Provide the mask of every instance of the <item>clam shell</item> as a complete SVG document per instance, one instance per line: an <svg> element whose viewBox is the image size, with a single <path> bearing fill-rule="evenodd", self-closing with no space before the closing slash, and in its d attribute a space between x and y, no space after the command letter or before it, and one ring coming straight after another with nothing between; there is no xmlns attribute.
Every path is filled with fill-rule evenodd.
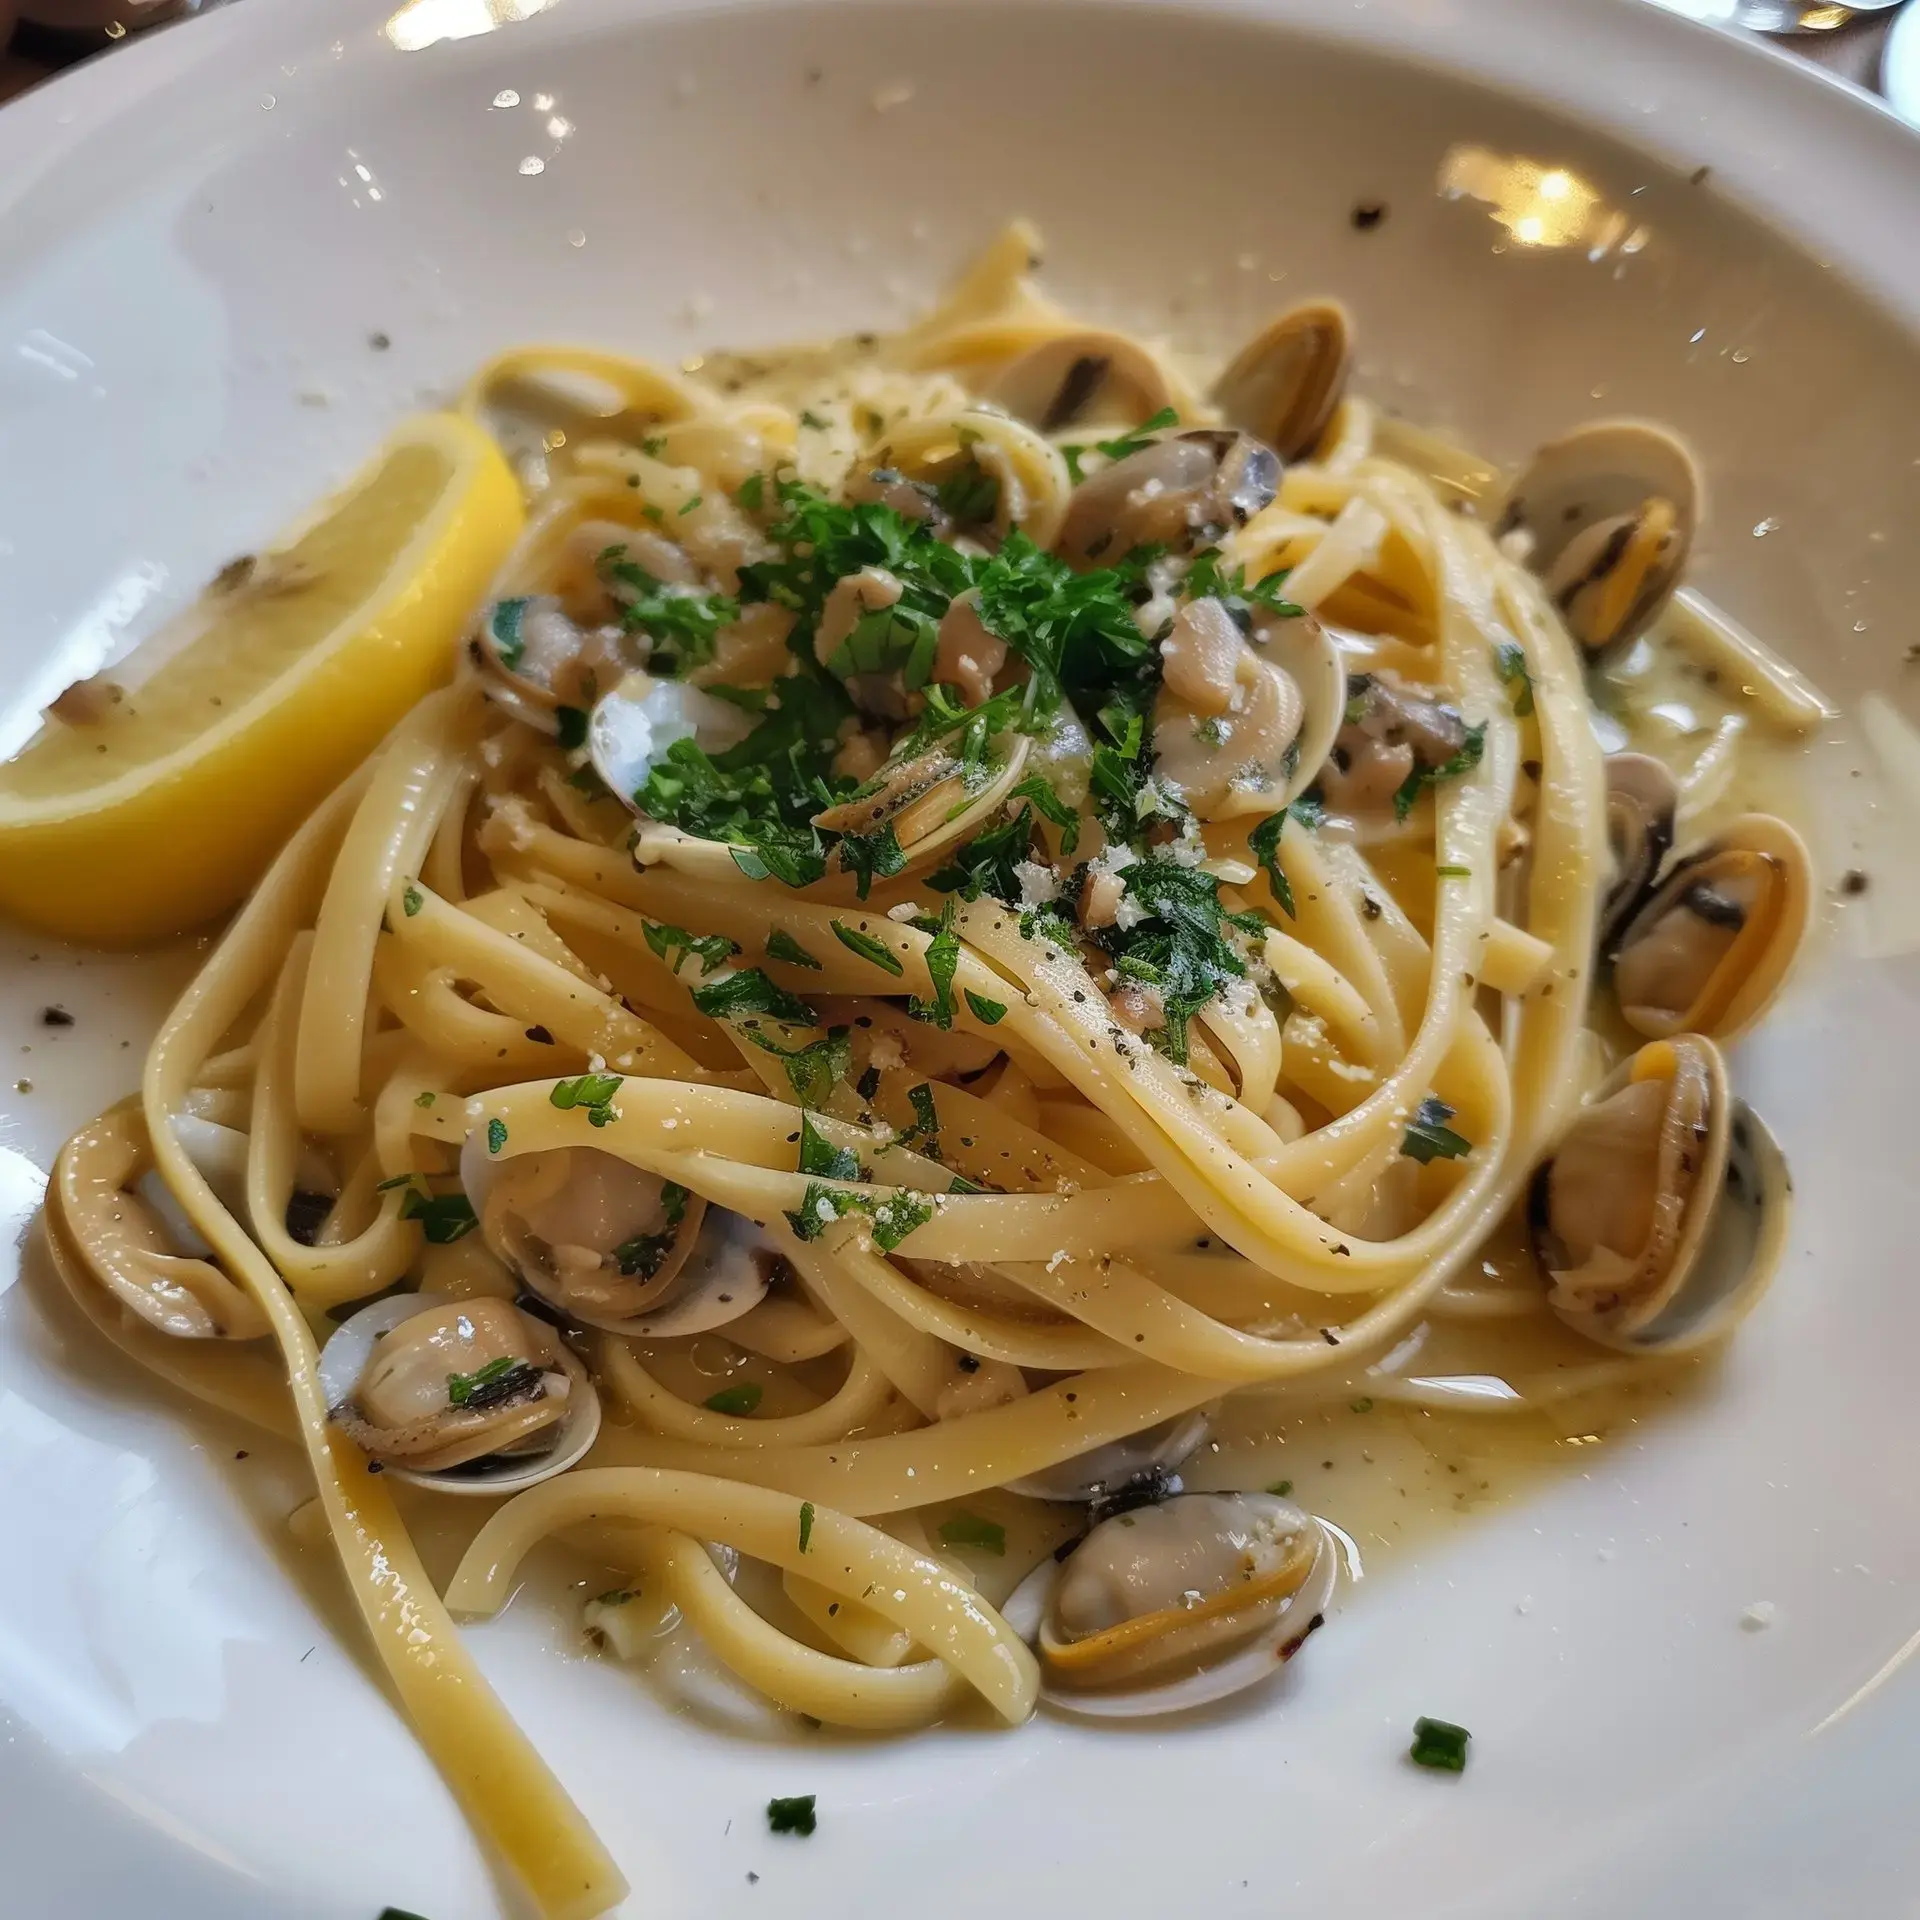
<svg viewBox="0 0 1920 1920"><path fill-rule="evenodd" d="M586 1369L563 1343L559 1355L572 1383L565 1414L555 1428L553 1445L544 1453L491 1460L485 1458L441 1471L422 1471L388 1463L383 1471L410 1483L448 1494L500 1496L516 1493L563 1472L583 1458L597 1438L601 1421L600 1401ZM445 1303L442 1296L409 1292L378 1299L352 1315L328 1338L319 1355L318 1376L328 1407L338 1406L353 1394L379 1338L425 1309Z"/></svg>
<svg viewBox="0 0 1920 1920"><path fill-rule="evenodd" d="M1048 1681L1043 1661L1041 1696L1060 1711L1089 1718L1139 1718L1163 1716L1202 1707L1259 1684L1277 1672L1324 1617L1337 1581L1337 1559L1330 1534L1314 1518L1267 1495L1244 1495L1285 1509L1318 1535L1312 1567L1303 1585L1280 1606L1264 1629L1214 1662L1178 1678L1101 1692L1060 1689ZM1032 1645L1037 1645L1066 1561L1047 1558L1019 1585L1000 1610L1010 1626Z"/></svg>
<svg viewBox="0 0 1920 1920"><path fill-rule="evenodd" d="M1268 444L1286 461L1309 455L1321 439L1345 392L1352 356L1353 325L1348 310L1337 301L1317 300L1285 309L1247 343L1215 381L1210 397L1230 422Z"/></svg>

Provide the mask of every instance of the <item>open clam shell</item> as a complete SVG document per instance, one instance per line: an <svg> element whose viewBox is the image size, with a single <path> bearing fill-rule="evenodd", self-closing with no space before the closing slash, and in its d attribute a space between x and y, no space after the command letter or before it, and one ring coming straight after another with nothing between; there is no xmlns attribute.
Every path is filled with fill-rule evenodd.
<svg viewBox="0 0 1920 1920"><path fill-rule="evenodd" d="M840 834L868 837L892 828L905 862L900 875L919 873L991 822L1025 772L1034 744L1026 734L1007 733L989 742L987 767L970 780L954 737L919 754L891 759L853 795L814 816L814 825Z"/></svg>
<svg viewBox="0 0 1920 1920"><path fill-rule="evenodd" d="M1673 433L1647 422L1621 419L1588 424L1542 447L1507 492L1496 523L1500 536L1522 535L1526 565L1539 576L1583 649L1595 658L1622 649L1646 630L1679 586L1703 512L1703 481L1691 453Z"/></svg>
<svg viewBox="0 0 1920 1920"><path fill-rule="evenodd" d="M454 1302L433 1294L403 1293L377 1300L350 1316L328 1340L320 1353L318 1375L331 1415L391 1473L414 1484L451 1494L501 1496L516 1493L567 1470L585 1456L599 1433L601 1405L585 1366L548 1327L498 1300ZM406 1428L407 1453L385 1454L380 1449L380 1433L355 1404L384 1341L439 1309L479 1316L513 1315L541 1384L528 1396L536 1405L560 1401L559 1417L534 1426L522 1411L526 1398L492 1408L456 1404L451 1397L455 1375L449 1372L444 1433L425 1438L420 1431L434 1416ZM437 1458L470 1450L467 1457L432 1468L406 1465L407 1456ZM484 1450L489 1439L499 1442L499 1450ZM438 1452L431 1449L431 1438L445 1443Z"/></svg>
<svg viewBox="0 0 1920 1920"><path fill-rule="evenodd" d="M592 1148L564 1148L500 1163L488 1153L484 1128L470 1131L461 1156L461 1181L492 1250L517 1274L529 1292L566 1321L639 1338L667 1338L712 1330L742 1316L764 1298L780 1257L754 1222L685 1194L676 1219L670 1209L645 1262L619 1259L634 1242L628 1231L635 1217L660 1213L663 1182L625 1161ZM549 1228L577 1206L577 1221L559 1246L543 1237L521 1206Z"/></svg>
<svg viewBox="0 0 1920 1920"><path fill-rule="evenodd" d="M1607 827L1613 870L1600 915L1600 948L1608 951L1625 920L1647 895L1672 845L1679 798L1678 782L1665 764L1648 755L1622 751L1608 756L1605 763Z"/></svg>
<svg viewBox="0 0 1920 1920"><path fill-rule="evenodd" d="M1034 345L1005 363L983 386L985 399L1045 433L1060 432L1087 421L1134 425L1179 402L1162 364L1134 338L1094 328L1063 333Z"/></svg>
<svg viewBox="0 0 1920 1920"><path fill-rule="evenodd" d="M1260 1683L1278 1670L1322 1621L1338 1580L1332 1539L1318 1521L1278 1497L1259 1493L1181 1494L1159 1504L1129 1509L1099 1523L1063 1559L1044 1561L1015 1591L1001 1611L1040 1658L1043 1698L1068 1712L1091 1717L1150 1717L1195 1709Z"/></svg>
<svg viewBox="0 0 1920 1920"><path fill-rule="evenodd" d="M1229 422L1272 447L1285 460L1303 459L1315 449L1344 395L1352 358L1353 325L1347 309L1337 301L1318 300L1294 306L1273 317L1240 351L1215 381L1210 396Z"/></svg>
<svg viewBox="0 0 1920 1920"><path fill-rule="evenodd" d="M1541 1258L1553 1287L1549 1303L1566 1323L1601 1344L1631 1352L1684 1352L1724 1336L1768 1286L1783 1244L1791 1185L1779 1147L1755 1114L1732 1095L1720 1050L1706 1037L1688 1033L1642 1047L1588 1099L1534 1182L1530 1208Z"/></svg>
<svg viewBox="0 0 1920 1920"><path fill-rule="evenodd" d="M1207 1441L1212 1425L1206 1412L1194 1411L1087 1452L1008 1485L1008 1490L1034 1499L1095 1505L1125 1495L1144 1485L1157 1486L1164 1497L1180 1490L1176 1477L1179 1466Z"/></svg>
<svg viewBox="0 0 1920 1920"><path fill-rule="evenodd" d="M1651 1039L1695 1031L1727 1045L1756 1024L1775 1000L1799 952L1811 915L1811 861L1804 840L1786 823L1770 815L1748 813L1677 857L1638 906L1626 915L1605 951L1617 1003L1629 1027Z"/></svg>

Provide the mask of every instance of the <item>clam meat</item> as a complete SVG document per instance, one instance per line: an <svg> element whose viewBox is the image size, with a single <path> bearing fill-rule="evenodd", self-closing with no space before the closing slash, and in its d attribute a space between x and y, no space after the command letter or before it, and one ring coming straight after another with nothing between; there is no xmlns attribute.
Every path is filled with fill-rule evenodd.
<svg viewBox="0 0 1920 1920"><path fill-rule="evenodd" d="M1238 1492L1184 1494L1102 1519L1062 1560L1043 1562L1007 1602L1005 1616L1036 1648L1045 1698L1078 1714L1108 1717L1150 1716L1196 1708L1258 1683L1287 1661L1322 1620L1336 1583L1332 1538L1315 1519L1273 1494Z"/></svg>
<svg viewBox="0 0 1920 1920"><path fill-rule="evenodd" d="M332 1421L380 1465L416 1483L456 1492L501 1493L517 1490L565 1470L584 1455L599 1430L599 1405L585 1367L549 1327L498 1298L447 1299L415 1292L382 1299L354 1314L331 1336L321 1354L319 1375Z"/></svg>
<svg viewBox="0 0 1920 1920"><path fill-rule="evenodd" d="M1757 1116L1730 1093L1723 1059L1710 1038L1685 1034L1643 1046L1589 1099L1535 1180L1530 1201L1537 1248L1552 1287L1549 1303L1565 1322L1599 1343L1629 1351L1683 1352L1721 1337L1750 1309L1769 1283L1783 1240L1790 1184L1779 1148Z"/></svg>
<svg viewBox="0 0 1920 1920"><path fill-rule="evenodd" d="M1681 854L1624 920L1603 952L1611 964L1614 996L1624 1019L1634 1031L1653 1039L1692 1030L1726 1044L1755 1024L1775 999L1799 950L1810 916L1810 859L1804 843L1790 827L1772 816L1753 814L1738 817L1707 841Z"/></svg>
<svg viewBox="0 0 1920 1920"><path fill-rule="evenodd" d="M1118 563L1137 547L1154 546L1174 555L1190 554L1215 542L1272 503L1278 488L1281 464L1271 449L1248 435L1224 429L1189 429L1157 438L1080 482L1072 494L1058 544L1061 557L1080 570Z"/></svg>

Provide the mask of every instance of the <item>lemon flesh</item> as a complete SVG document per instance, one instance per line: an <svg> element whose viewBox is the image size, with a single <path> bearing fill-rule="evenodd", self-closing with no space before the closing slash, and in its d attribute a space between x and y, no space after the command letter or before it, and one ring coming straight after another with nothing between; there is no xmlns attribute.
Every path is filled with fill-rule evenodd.
<svg viewBox="0 0 1920 1920"><path fill-rule="evenodd" d="M199 925L236 906L301 819L366 756L411 705L451 675L459 637L523 524L518 489L499 451L481 430L453 415L429 415L405 424L346 488L233 585L216 585L186 619L192 636L142 682L83 722L52 721L0 774L0 908L66 939L108 946L135 946Z"/></svg>

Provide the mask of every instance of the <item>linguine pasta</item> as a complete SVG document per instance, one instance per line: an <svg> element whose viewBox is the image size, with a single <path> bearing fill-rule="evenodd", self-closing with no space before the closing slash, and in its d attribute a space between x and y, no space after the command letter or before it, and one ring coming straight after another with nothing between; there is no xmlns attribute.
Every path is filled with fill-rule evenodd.
<svg viewBox="0 0 1920 1920"><path fill-rule="evenodd" d="M1639 504L1560 573L1474 461L1344 395L1344 316L1323 305L1209 383L1150 343L1075 321L1033 288L1030 234L1015 227L906 333L665 368L588 350L527 348L483 368L462 403L513 457L530 508L526 532L450 676L285 846L152 1044L140 1093L68 1143L46 1222L62 1276L100 1332L193 1397L302 1445L348 1584L405 1708L477 1827L549 1917L599 1914L621 1894L619 1871L468 1660L452 1617L496 1612L530 1551L556 1537L617 1572L594 1622L617 1648L635 1608L674 1606L719 1662L776 1704L841 1727L918 1728L973 1700L1015 1726L1044 1698L1083 1713L1165 1710L1253 1682L1295 1650L1327 1609L1333 1555L1283 1488L1181 1496L1179 1469L1228 1395L1347 1392L1444 1407L1449 1386L1380 1364L1402 1335L1559 1317L1586 1338L1594 1377L1635 1373L1722 1331L1763 1285L1780 1218L1760 1163L1754 1225L1727 1217L1749 1151L1704 1195L1662 1145L1685 1088L1695 1141L1719 1140L1732 1107L1717 1053L1778 987L1805 915L1804 853L1739 821L1668 868L1660 823L1715 821L1748 729L1802 725L1817 708L1790 670L1763 662L1664 803L1626 796L1600 669L1650 628L1726 658L1738 631L1655 588L1684 514ZM444 1596L426 1580L384 1474L478 1525ZM1168 1597L1145 1558L1100 1573L1113 1524L1188 1550ZM1488 1241L1532 1218L1541 1258L1483 1268Z"/></svg>

